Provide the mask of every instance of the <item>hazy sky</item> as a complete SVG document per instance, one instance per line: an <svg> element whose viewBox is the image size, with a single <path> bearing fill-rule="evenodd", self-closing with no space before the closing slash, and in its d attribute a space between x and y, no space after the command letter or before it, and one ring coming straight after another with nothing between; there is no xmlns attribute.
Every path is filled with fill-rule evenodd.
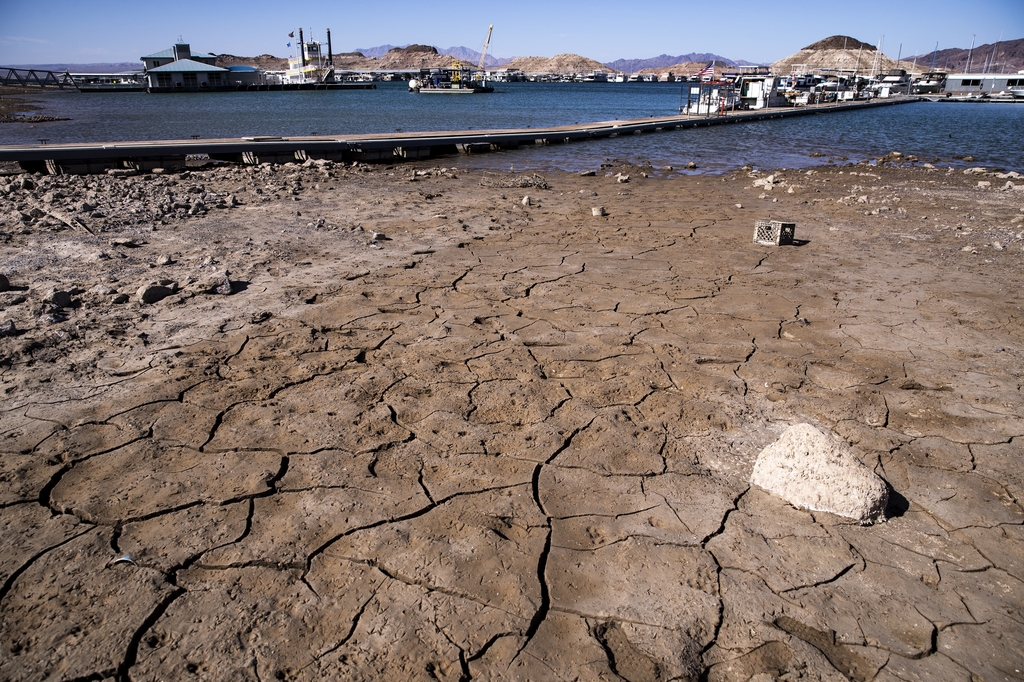
<svg viewBox="0 0 1024 682"><path fill-rule="evenodd" d="M771 63L823 38L841 33L875 45L884 34L883 52L891 57L923 54L938 48L969 47L975 34L977 45L1024 37L1024 0L976 0L947 3L919 0L856 0L840 3L804 0L708 2L596 0L561 2L526 0L505 3L387 1L362 3L210 0L139 1L101 0L0 0L0 65L42 63L127 62L171 46L180 37L197 50L248 56L265 53L287 57L287 34L301 26L322 41L329 27L335 52L388 44L422 43L444 48L458 45L480 50L489 24L495 24L490 53L500 57L575 53L603 61L708 51L731 59Z"/></svg>

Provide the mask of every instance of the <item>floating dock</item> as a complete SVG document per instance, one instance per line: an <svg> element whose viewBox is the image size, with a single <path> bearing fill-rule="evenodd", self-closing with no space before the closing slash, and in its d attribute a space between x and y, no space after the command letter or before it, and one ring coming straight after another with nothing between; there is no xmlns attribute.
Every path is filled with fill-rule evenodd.
<svg viewBox="0 0 1024 682"><path fill-rule="evenodd" d="M115 169L143 172L184 167L187 160L208 157L213 160L250 164L295 162L310 159L327 159L335 161L384 161L391 162L460 153L480 153L517 148L521 146L555 144L700 127L803 116L824 115L919 101L915 96L862 102L742 111L709 116L675 116L611 121L545 128L354 135L347 136L249 137L234 139L206 139L49 145L42 139L38 145L0 146L0 161L17 162L28 172L84 174L106 172Z"/></svg>

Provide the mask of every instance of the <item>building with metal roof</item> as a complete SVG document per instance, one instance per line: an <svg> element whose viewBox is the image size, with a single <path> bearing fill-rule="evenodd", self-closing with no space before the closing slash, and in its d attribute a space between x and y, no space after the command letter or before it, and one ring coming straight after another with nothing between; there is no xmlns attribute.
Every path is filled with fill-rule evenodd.
<svg viewBox="0 0 1024 682"><path fill-rule="evenodd" d="M212 53L201 53L193 52L189 44L183 43L178 43L172 47L162 51L139 58L144 62L145 69L148 70L160 67L175 61L184 60L190 60L211 65L215 65L216 55Z"/></svg>
<svg viewBox="0 0 1024 682"><path fill-rule="evenodd" d="M146 72L148 92L176 92L199 91L215 89L221 89L231 84L227 76L231 73L228 69L187 59L180 59L156 68L150 69Z"/></svg>

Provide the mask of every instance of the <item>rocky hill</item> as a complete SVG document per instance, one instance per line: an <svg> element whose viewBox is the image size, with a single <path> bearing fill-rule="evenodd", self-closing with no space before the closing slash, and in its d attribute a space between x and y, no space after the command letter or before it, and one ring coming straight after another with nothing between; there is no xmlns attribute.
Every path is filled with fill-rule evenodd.
<svg viewBox="0 0 1024 682"><path fill-rule="evenodd" d="M505 68L518 69L525 73L586 73L596 70L608 71L608 67L597 61L573 53L564 53L549 58L533 56L519 57L505 64Z"/></svg>
<svg viewBox="0 0 1024 682"><path fill-rule="evenodd" d="M229 66L250 66L269 71L279 71L287 69L287 58L281 58L268 54L263 54L253 57L246 57L227 54L219 54L216 59L215 65L219 67L225 68Z"/></svg>
<svg viewBox="0 0 1024 682"><path fill-rule="evenodd" d="M855 70L860 74L868 74L887 71L897 67L896 61L879 52L876 46L865 43L848 36L836 35L814 43L781 60L774 62L771 66L773 73L788 74L795 70L803 72L818 69L832 69Z"/></svg>
<svg viewBox="0 0 1024 682"><path fill-rule="evenodd" d="M655 74L660 75L666 73L670 73L677 77L683 76L687 77L695 74L707 65L708 61L688 61L660 67L643 69L638 73L647 74ZM714 67L714 74L719 77L726 71L734 70L728 65L716 63Z"/></svg>
<svg viewBox="0 0 1024 682"><path fill-rule="evenodd" d="M951 48L929 53L907 57L905 61L916 62L919 70L930 70L934 58L934 68L952 73L964 71L967 67L968 56L970 55L970 68L972 72L988 72L1014 73L1024 68L1024 38L1010 41L1001 41L995 44L988 44L977 46L972 51L965 48Z"/></svg>

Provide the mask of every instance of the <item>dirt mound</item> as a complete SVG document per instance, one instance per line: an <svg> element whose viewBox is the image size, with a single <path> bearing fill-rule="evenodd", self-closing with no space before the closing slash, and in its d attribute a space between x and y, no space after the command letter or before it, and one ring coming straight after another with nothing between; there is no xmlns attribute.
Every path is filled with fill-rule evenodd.
<svg viewBox="0 0 1024 682"><path fill-rule="evenodd" d="M533 56L519 57L506 64L505 68L515 68L527 73L584 73L596 70L609 71L608 67L594 60L573 53L564 53L550 58Z"/></svg>

